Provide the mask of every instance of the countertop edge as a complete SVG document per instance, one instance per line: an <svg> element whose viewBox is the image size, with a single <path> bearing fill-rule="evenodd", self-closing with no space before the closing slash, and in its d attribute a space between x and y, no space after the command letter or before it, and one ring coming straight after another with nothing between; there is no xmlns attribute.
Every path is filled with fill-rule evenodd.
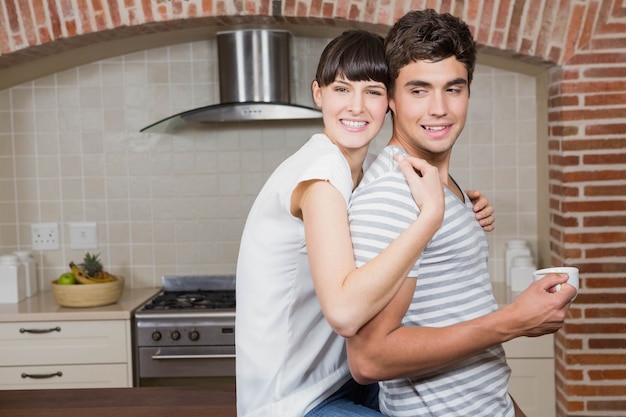
<svg viewBox="0 0 626 417"><path fill-rule="evenodd" d="M56 302L51 292L42 292L15 304L0 304L0 322L64 321L105 320L123 320L132 318L132 312L161 290L161 287L155 288L125 288L121 298L118 302L104 306L83 308L63 307Z"/></svg>

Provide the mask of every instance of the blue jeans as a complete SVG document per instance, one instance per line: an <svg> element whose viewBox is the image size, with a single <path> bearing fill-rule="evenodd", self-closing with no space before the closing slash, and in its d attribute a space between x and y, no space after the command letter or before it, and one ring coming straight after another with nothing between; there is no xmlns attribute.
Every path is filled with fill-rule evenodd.
<svg viewBox="0 0 626 417"><path fill-rule="evenodd" d="M352 378L330 397L308 412L304 417L381 417L382 415L378 410L378 396L379 388L377 383L366 385L359 385Z"/></svg>

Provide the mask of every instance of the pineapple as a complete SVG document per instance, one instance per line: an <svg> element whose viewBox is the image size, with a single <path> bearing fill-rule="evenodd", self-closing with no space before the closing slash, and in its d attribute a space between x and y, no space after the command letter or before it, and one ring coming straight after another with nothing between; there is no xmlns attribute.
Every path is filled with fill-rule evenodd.
<svg viewBox="0 0 626 417"><path fill-rule="evenodd" d="M93 255L87 252L84 257L83 263L80 264L80 267L86 272L89 277L98 277L103 270L103 266L99 259L99 254Z"/></svg>
<svg viewBox="0 0 626 417"><path fill-rule="evenodd" d="M87 252L84 259L82 264L80 264L80 268L75 268L78 270L84 272L88 279L91 283L102 282L106 282L117 281L117 277L105 271L102 267L102 263L98 257L101 254L93 255ZM71 269L73 262L69 265ZM75 270L72 267L72 272ZM74 273L75 277L78 274Z"/></svg>
<svg viewBox="0 0 626 417"><path fill-rule="evenodd" d="M87 284L102 283L116 281L117 277L103 270L103 266L99 258L99 254L93 255L87 252L81 264L77 266L74 262L70 262L70 268L76 280L82 284Z"/></svg>

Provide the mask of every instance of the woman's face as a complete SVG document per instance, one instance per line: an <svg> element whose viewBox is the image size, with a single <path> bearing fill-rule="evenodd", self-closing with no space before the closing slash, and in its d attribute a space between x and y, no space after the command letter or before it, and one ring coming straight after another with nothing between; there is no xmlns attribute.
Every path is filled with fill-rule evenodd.
<svg viewBox="0 0 626 417"><path fill-rule="evenodd" d="M341 77L337 77L334 82L329 85L320 88L317 82L313 82L313 97L317 106L321 108L325 127L324 132L334 144L345 150L366 147L376 137L383 125L388 106L387 90L383 82L371 81L351 81Z"/></svg>

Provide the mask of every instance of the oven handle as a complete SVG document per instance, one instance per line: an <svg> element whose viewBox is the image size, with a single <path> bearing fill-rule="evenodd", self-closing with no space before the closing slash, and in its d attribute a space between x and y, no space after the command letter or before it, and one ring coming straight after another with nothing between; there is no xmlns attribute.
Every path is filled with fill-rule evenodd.
<svg viewBox="0 0 626 417"><path fill-rule="evenodd" d="M218 354L196 355L161 355L157 354L152 356L151 359L156 360L166 360L189 359L232 359L237 356L234 354Z"/></svg>

